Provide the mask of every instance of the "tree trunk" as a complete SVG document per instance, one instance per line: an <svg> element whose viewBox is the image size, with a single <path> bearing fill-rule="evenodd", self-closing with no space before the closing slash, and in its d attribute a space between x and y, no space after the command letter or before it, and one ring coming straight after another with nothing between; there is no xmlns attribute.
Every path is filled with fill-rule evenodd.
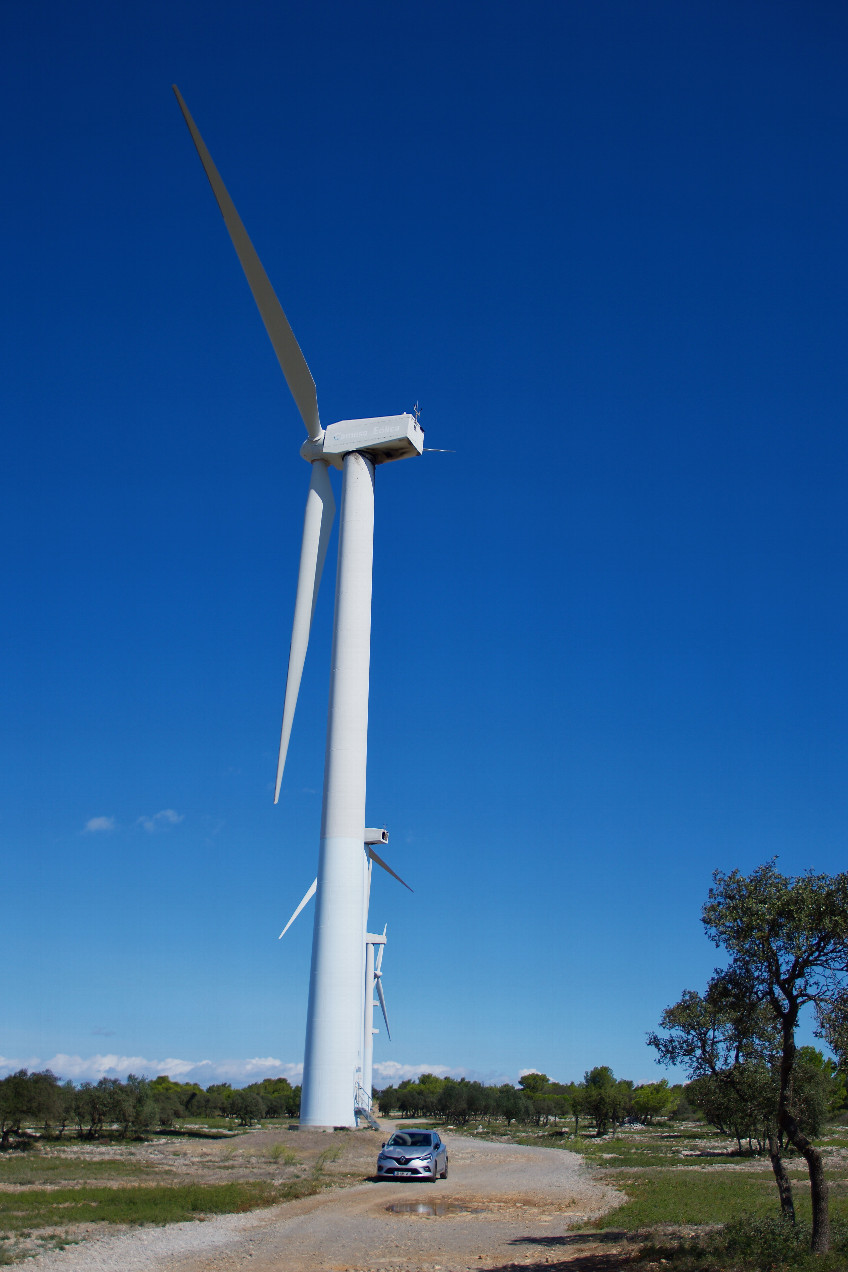
<svg viewBox="0 0 848 1272"><path fill-rule="evenodd" d="M782 1111L781 1121L788 1137L793 1145L805 1158L809 1172L813 1224L811 1248L814 1253L827 1253L830 1246L829 1199L821 1153L800 1130L796 1121L788 1112Z"/></svg>
<svg viewBox="0 0 848 1272"><path fill-rule="evenodd" d="M790 1010L784 1014L782 1022L783 1044L780 1076L781 1080L778 1107L778 1125L792 1144L806 1159L810 1181L812 1214L813 1221L811 1249L814 1253L827 1253L830 1247L829 1203L827 1183L825 1179L821 1154L803 1132L789 1108L789 1093L791 1086L791 1075L795 1057L794 1029L797 1018L797 1002L790 998Z"/></svg>
<svg viewBox="0 0 848 1272"><path fill-rule="evenodd" d="M779 1194L782 1216L795 1226L796 1220L790 1180L786 1172L779 1146L776 1136L768 1135L768 1151Z"/></svg>
<svg viewBox="0 0 848 1272"><path fill-rule="evenodd" d="M814 1253L826 1253L830 1248L830 1232L828 1186L825 1178L822 1158L819 1150L811 1145L804 1153L809 1172L813 1218L813 1228L811 1248Z"/></svg>

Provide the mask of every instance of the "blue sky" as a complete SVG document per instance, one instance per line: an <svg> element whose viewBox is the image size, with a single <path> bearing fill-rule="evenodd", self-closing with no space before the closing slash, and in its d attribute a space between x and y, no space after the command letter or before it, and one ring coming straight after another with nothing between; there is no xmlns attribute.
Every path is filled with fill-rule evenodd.
<svg viewBox="0 0 848 1272"><path fill-rule="evenodd" d="M389 861L416 891L375 880L371 927L390 926L383 972L394 1039L376 1038L377 1080L438 1068L500 1081L532 1067L569 1081L598 1063L640 1082L660 1075L643 1038L684 988L702 987L717 958L698 921L714 868L750 870L774 854L785 873L844 868L848 739L846 464L848 11L839 3L624 3L231 4L152 0L147 5L7 3L0 25L3 150L2 526L5 676L2 809L4 977L0 1067L51 1064L66 1077L142 1070L211 1080L298 1071L303 1045L312 913L275 939L316 872L335 557L319 600L280 806L271 801L307 470L297 456L303 432L169 86L179 84L281 299L316 379L323 421L420 409L428 446L452 449L378 471L367 819L390 829Z"/></svg>

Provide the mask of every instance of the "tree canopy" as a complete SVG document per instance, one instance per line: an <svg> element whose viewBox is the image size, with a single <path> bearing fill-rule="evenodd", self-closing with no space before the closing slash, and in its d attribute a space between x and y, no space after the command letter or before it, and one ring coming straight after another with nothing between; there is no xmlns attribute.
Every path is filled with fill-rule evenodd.
<svg viewBox="0 0 848 1272"><path fill-rule="evenodd" d="M746 876L737 871L716 874L701 916L708 936L729 954L728 966L715 972L704 994L688 991L661 1018L661 1033L648 1035L662 1062L683 1064L698 1082L692 1097L735 1126L759 1127L767 1141L783 1213L794 1223L791 1183L781 1160L785 1141L805 1157L810 1179L813 1214L813 1251L824 1252L829 1248L828 1196L821 1155L812 1141L820 1129L828 1099L826 1075L813 1049L797 1048L796 1031L803 1008L812 1010L817 1031L844 1057L848 1030L848 874L783 876L770 861Z"/></svg>

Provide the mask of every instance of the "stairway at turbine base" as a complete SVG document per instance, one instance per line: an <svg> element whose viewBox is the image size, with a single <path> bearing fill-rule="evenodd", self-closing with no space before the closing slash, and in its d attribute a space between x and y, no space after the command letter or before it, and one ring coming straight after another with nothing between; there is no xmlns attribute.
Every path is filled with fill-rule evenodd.
<svg viewBox="0 0 848 1272"><path fill-rule="evenodd" d="M364 1106L360 1105L356 1105L354 1110L357 1123L358 1126L363 1122L367 1123L374 1130L379 1131L382 1129L379 1122L369 1110Z"/></svg>

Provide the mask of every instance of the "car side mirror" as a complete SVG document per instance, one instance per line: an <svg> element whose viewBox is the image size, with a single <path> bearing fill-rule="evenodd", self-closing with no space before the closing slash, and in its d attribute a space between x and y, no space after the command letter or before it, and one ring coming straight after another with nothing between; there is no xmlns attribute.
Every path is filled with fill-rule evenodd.
<svg viewBox="0 0 848 1272"><path fill-rule="evenodd" d="M381 1146L383 1148L387 1147L386 1146L386 1142L383 1142Z"/></svg>

